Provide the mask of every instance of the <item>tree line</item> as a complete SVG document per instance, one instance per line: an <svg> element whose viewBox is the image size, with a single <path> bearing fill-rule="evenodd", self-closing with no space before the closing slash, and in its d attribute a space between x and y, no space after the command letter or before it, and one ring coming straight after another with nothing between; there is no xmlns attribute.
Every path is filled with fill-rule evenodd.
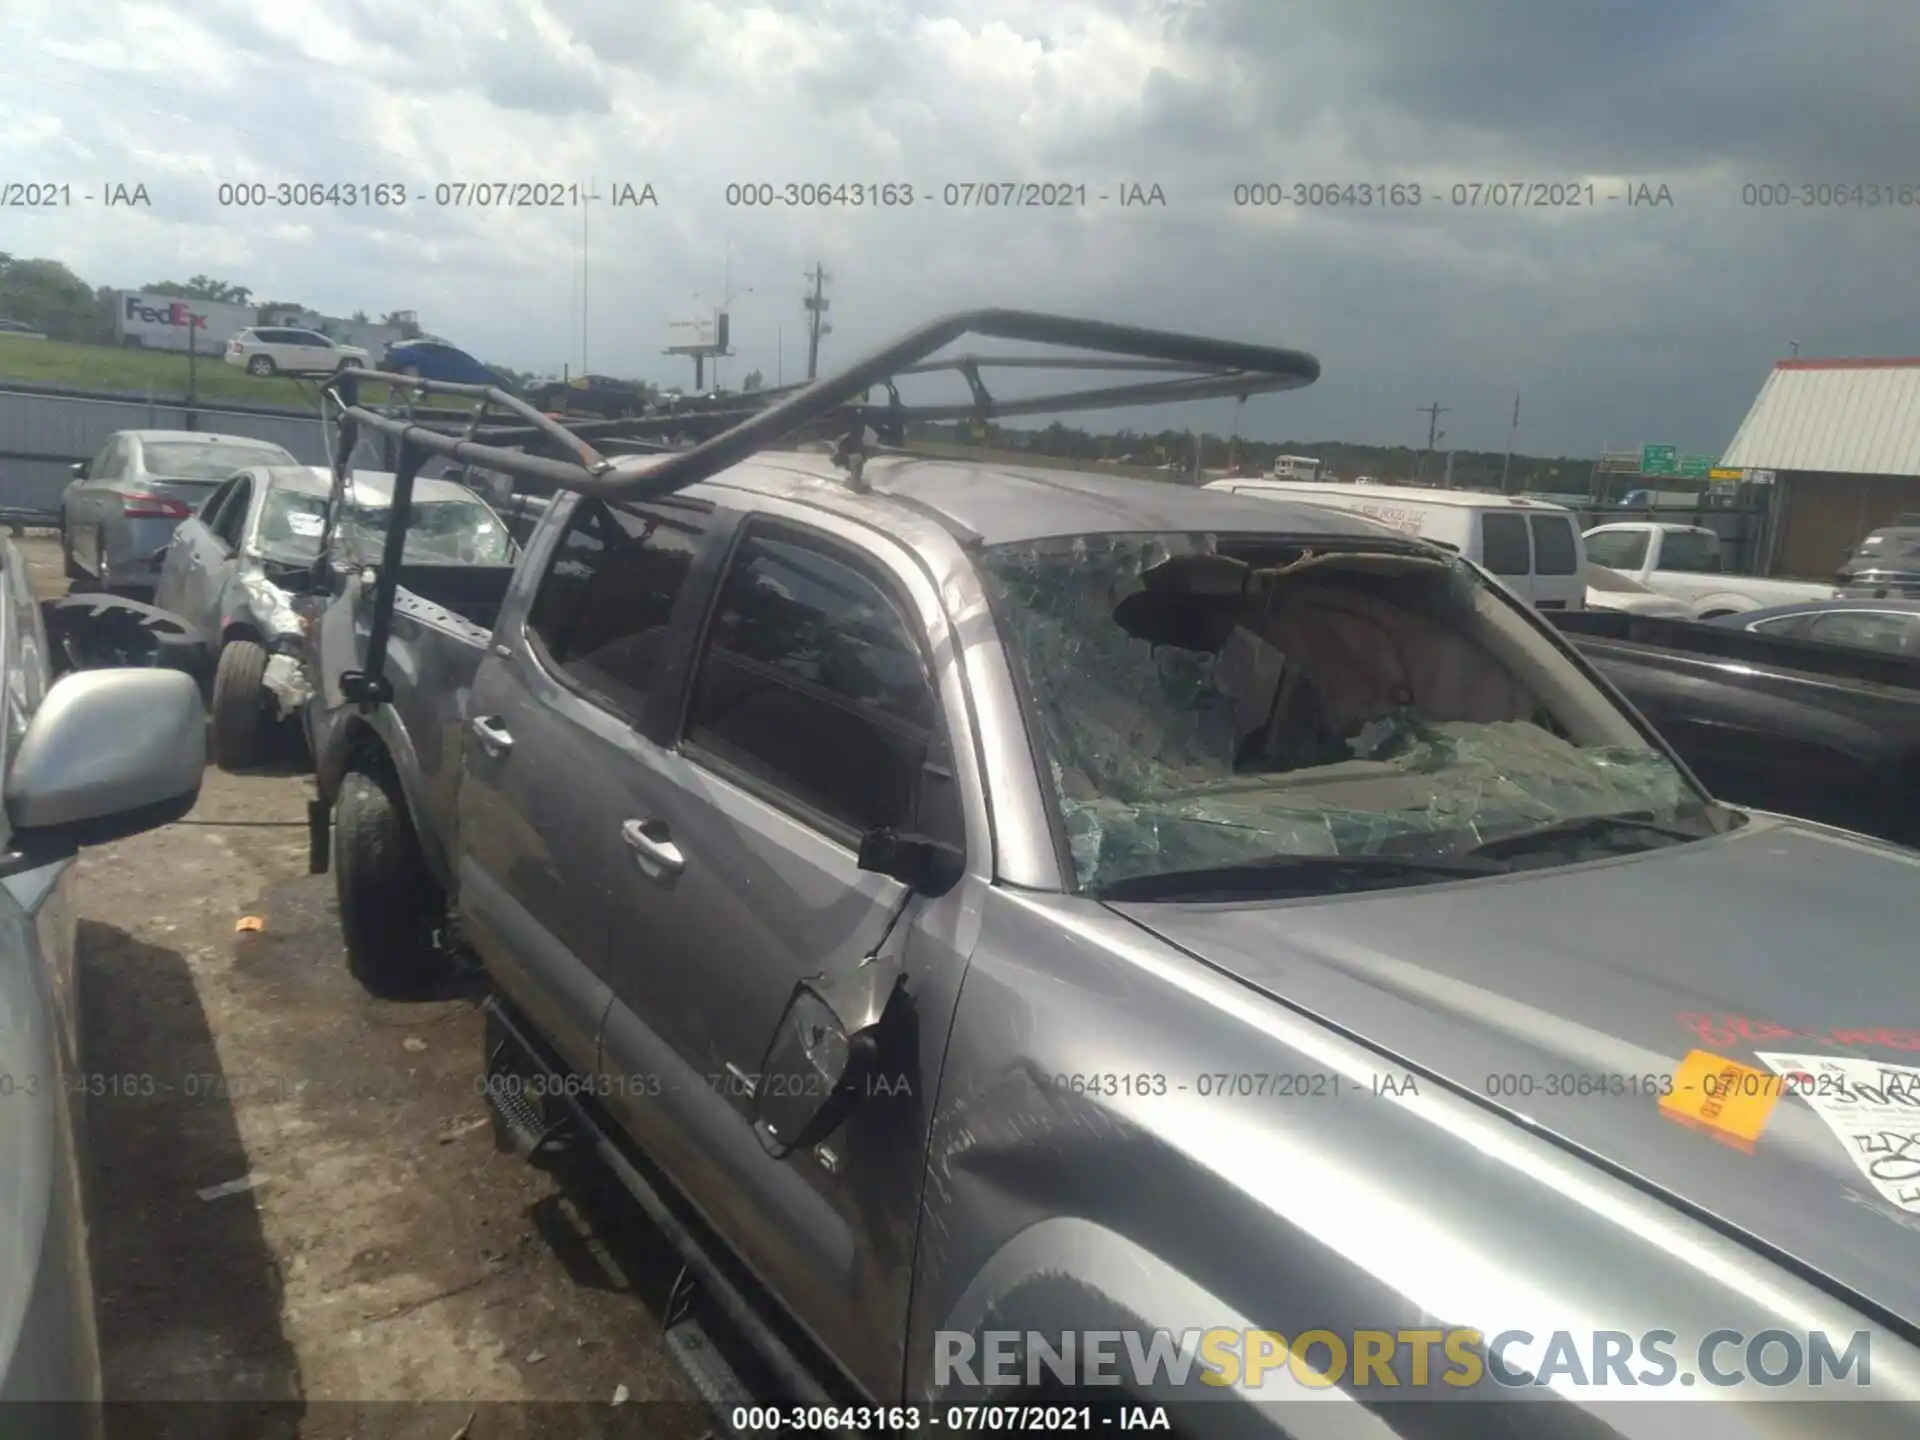
<svg viewBox="0 0 1920 1440"><path fill-rule="evenodd" d="M1027 452L1039 457L1115 462L1152 467L1190 468L1196 442L1204 470L1264 473L1279 455L1309 455L1321 460L1324 471L1346 478L1365 475L1387 483L1440 479L1445 459L1411 447L1289 440L1272 442L1183 430L1091 432L1057 421L1041 429L971 424L920 427L925 438ZM115 344L113 288L92 286L59 261L18 258L0 251L0 316L25 322L56 340L96 344ZM1514 454L1509 469L1509 491L1585 493L1591 460ZM198 274L183 282L163 281L140 287L142 293L254 307L256 325L305 306L292 302L255 303L250 288ZM1461 488L1499 485L1505 461L1499 452L1454 451L1452 483ZM390 311L379 321L414 336L419 328ZM535 378L506 366L489 366L518 386ZM757 369L743 379L743 391L762 389L764 376ZM368 323L364 310L351 318Z"/></svg>
<svg viewBox="0 0 1920 1440"><path fill-rule="evenodd" d="M1099 434L1057 421L1038 429L965 422L915 427L915 433L926 439L1026 452L1039 457L1108 462L1156 468L1171 467L1170 479L1191 471L1196 443L1203 470L1255 475L1267 472L1280 455L1310 456L1321 461L1323 473L1346 479L1365 476L1384 483L1438 483L1446 469L1446 458L1411 447L1291 439L1275 442L1171 428L1149 432L1127 428ZM1499 488L1505 470L1507 492L1586 494L1593 461L1585 458L1513 455L1509 464L1502 452L1456 450L1452 457L1452 485L1457 488Z"/></svg>

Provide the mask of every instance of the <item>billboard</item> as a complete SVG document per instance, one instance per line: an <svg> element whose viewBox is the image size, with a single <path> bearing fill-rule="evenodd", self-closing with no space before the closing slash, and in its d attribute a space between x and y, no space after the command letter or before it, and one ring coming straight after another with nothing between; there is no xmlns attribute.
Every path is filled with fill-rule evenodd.
<svg viewBox="0 0 1920 1440"><path fill-rule="evenodd" d="M201 300L149 295L131 291L115 291L115 331L118 342L147 348L185 352L191 349L218 356L233 335L254 323L254 307Z"/></svg>
<svg viewBox="0 0 1920 1440"><path fill-rule="evenodd" d="M717 312L709 317L668 322L666 349L671 350L704 350L720 354L729 348L729 316L724 312Z"/></svg>

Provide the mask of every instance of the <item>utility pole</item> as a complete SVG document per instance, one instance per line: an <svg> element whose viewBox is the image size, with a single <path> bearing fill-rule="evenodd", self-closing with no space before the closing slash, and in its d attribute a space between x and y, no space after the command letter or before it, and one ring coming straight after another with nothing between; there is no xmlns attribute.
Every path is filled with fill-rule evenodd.
<svg viewBox="0 0 1920 1440"><path fill-rule="evenodd" d="M824 315L831 305L824 295L824 286L828 277L822 266L818 262L806 277L813 283L812 293L803 300L803 307L809 314L809 332L807 378L810 383L817 375L819 343L822 337L831 332L831 326L825 323Z"/></svg>
<svg viewBox="0 0 1920 1440"><path fill-rule="evenodd" d="M1449 412L1451 407L1443 407L1436 402L1428 407L1416 407L1417 412L1429 414L1429 434L1425 449L1416 461L1415 480L1423 478L1426 459L1433 451L1441 434L1438 430L1438 415Z"/></svg>
<svg viewBox="0 0 1920 1440"><path fill-rule="evenodd" d="M1515 438L1519 421L1520 405L1520 394L1516 392L1514 407L1507 447L1503 463L1501 493L1507 493L1510 468Z"/></svg>

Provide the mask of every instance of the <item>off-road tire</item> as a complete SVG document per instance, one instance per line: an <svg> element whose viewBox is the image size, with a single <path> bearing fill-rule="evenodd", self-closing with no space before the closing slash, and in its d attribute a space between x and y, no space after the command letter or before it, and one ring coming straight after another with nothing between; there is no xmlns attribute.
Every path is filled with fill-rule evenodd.
<svg viewBox="0 0 1920 1440"><path fill-rule="evenodd" d="M249 359L245 368L247 373L256 377L265 378L274 375L277 371L276 362L268 355L257 355Z"/></svg>
<svg viewBox="0 0 1920 1440"><path fill-rule="evenodd" d="M252 640L234 640L221 649L210 697L210 747L214 763L228 771L243 771L257 764L268 732L263 678L268 659L265 648Z"/></svg>
<svg viewBox="0 0 1920 1440"><path fill-rule="evenodd" d="M84 583L88 577L85 571L77 562L71 550L68 533L63 526L60 532L61 552L64 576L69 583L70 591L76 586Z"/></svg>
<svg viewBox="0 0 1920 1440"><path fill-rule="evenodd" d="M383 996L416 993L444 977L450 966L435 940L446 921L447 901L428 869L397 784L388 777L357 770L345 775L334 806L332 867L349 972L372 993Z"/></svg>

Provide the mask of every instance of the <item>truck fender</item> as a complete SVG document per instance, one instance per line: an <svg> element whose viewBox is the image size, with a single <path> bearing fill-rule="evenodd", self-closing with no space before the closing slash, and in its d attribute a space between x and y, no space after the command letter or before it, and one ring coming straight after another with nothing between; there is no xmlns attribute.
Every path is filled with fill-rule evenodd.
<svg viewBox="0 0 1920 1440"><path fill-rule="evenodd" d="M1227 1301L1126 1236L1084 1218L1063 1216L1042 1220L1012 1237L979 1269L933 1334L916 1338L909 1369L908 1397L928 1404L981 1403L998 1347L1011 1357L1004 1363L1014 1391L1034 1389L1018 1344L999 1336L1037 1334L1064 1357L1063 1334L1084 1345L1095 1332L1119 1332L1105 1338L1103 1374L1116 1377L1110 1400L1147 1404L1211 1402L1205 1433L1277 1434L1279 1407L1259 1405L1238 1385L1207 1385L1199 1378L1208 1371L1196 1354L1179 1386L1181 1335L1220 1329L1238 1334L1263 1329ZM1108 1400L1097 1383L1081 1390L1074 1400ZM1133 1351L1146 1356L1151 1375L1134 1376ZM1039 1382L1054 1381L1051 1367L1044 1358L1036 1363ZM1289 1426L1294 1423L1316 1407L1287 1406ZM1169 1363L1153 1367L1157 1341ZM1324 1396L1346 1398L1344 1391L1329 1389Z"/></svg>
<svg viewBox="0 0 1920 1440"><path fill-rule="evenodd" d="M314 759L319 804L331 809L347 774L358 767L369 748L374 749L398 780L410 822L421 837L420 850L435 879L449 895L454 889L438 846L420 830L420 817L427 813L419 787L420 768L415 747L406 729L391 706L380 705L368 713L353 712L329 729L321 752Z"/></svg>

